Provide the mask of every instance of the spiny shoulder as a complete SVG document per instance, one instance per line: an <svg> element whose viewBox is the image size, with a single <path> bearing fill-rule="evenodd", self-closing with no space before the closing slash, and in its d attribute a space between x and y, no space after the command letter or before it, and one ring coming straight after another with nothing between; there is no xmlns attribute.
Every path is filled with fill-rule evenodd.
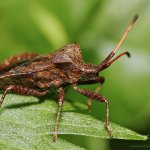
<svg viewBox="0 0 150 150"><path fill-rule="evenodd" d="M83 61L81 53L81 50L79 44L75 43L70 43L72 44L67 44L67 45L59 49L52 54L52 62L55 63L82 63Z"/></svg>

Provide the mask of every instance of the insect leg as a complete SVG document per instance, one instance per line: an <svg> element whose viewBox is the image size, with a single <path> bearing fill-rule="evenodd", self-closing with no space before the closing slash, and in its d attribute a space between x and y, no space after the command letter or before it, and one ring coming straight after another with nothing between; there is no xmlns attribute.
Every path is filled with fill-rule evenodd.
<svg viewBox="0 0 150 150"><path fill-rule="evenodd" d="M76 84L74 84L73 87L75 91L85 96L96 100L100 102L104 102L106 105L106 128L108 132L110 137L112 138L112 130L110 126L109 115L109 104L108 99L99 94L95 92L92 92L88 90L83 90L78 88Z"/></svg>
<svg viewBox="0 0 150 150"><path fill-rule="evenodd" d="M26 60L34 58L39 54L33 53L25 52L27 53L18 54L11 57L5 60L4 62L0 63L0 71L7 70L7 68L10 68L12 66L19 65L19 63L24 62Z"/></svg>
<svg viewBox="0 0 150 150"><path fill-rule="evenodd" d="M30 89L26 87L13 85L8 85L10 86L7 86L5 90L3 95L2 96L1 100L0 101L0 106L1 106L8 91L12 90L13 91L16 93L26 95L32 95L39 96L43 96L49 91L39 91L32 89Z"/></svg>
<svg viewBox="0 0 150 150"><path fill-rule="evenodd" d="M57 89L58 93L58 107L57 116L55 124L54 132L53 137L53 142L56 142L57 139L58 129L60 117L62 106L64 99L65 92L64 91L62 88L58 88L60 89Z"/></svg>
<svg viewBox="0 0 150 150"><path fill-rule="evenodd" d="M95 84L98 83L99 83L103 84L105 80L105 78L103 77L96 77L96 78L91 80L85 81L79 80L77 84L80 85L85 85L94 84L95 82Z"/></svg>
<svg viewBox="0 0 150 150"><path fill-rule="evenodd" d="M87 100L86 106L87 104L88 111L90 111L90 108L92 104L92 100L93 99L89 98ZM98 93L99 89L100 91L101 85L100 85L96 88L95 93Z"/></svg>
<svg viewBox="0 0 150 150"><path fill-rule="evenodd" d="M2 105L6 95L8 91L10 91L12 89L11 86L10 86L6 87L6 88L0 100L0 108L1 106Z"/></svg>
<svg viewBox="0 0 150 150"><path fill-rule="evenodd" d="M87 84L100 83L98 87L96 88L95 93L99 93L98 92L105 81L105 78L103 77L96 77L95 79L88 81L84 81L80 82L80 80L78 84ZM88 109L89 111L92 103L92 99L90 97L87 101L87 102L86 104Z"/></svg>

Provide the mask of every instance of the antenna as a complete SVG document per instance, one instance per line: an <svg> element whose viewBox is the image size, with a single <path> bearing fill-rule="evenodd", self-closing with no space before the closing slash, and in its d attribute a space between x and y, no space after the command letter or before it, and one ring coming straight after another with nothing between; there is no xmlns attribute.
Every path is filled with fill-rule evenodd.
<svg viewBox="0 0 150 150"><path fill-rule="evenodd" d="M99 66L99 70L102 66L103 65L109 61L115 54L116 52L119 48L122 43L127 35L134 24L138 18L138 15L135 15L134 17L125 31L123 35L117 45L111 52L101 63Z"/></svg>
<svg viewBox="0 0 150 150"><path fill-rule="evenodd" d="M138 18L138 14L137 16L136 14L130 23L128 27L125 31L123 35L117 45L113 50L114 53L118 50L120 46L129 32L132 27Z"/></svg>
<svg viewBox="0 0 150 150"><path fill-rule="evenodd" d="M122 56L126 54L127 56L131 56L129 54L129 52L125 52L121 54L111 61L110 61L113 56L114 56L116 52L119 48L122 43L129 32L134 24L138 18L138 15L135 15L127 28L124 33L117 45L110 53L100 64L98 67L98 71L101 71L105 69L110 66L113 62Z"/></svg>

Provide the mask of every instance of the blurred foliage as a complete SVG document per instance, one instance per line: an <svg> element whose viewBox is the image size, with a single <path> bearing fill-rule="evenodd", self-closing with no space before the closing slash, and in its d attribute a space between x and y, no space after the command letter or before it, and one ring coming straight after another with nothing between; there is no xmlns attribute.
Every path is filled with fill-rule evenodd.
<svg viewBox="0 0 150 150"><path fill-rule="evenodd" d="M56 104L57 98L52 97L54 100L50 99L48 95L40 99L35 97L29 96L23 96L13 94L6 96L5 103L5 107L1 108L0 113L0 149L8 149L8 148L24 150L33 149L39 150L52 149L83 149L83 145L75 145L75 143L67 139L74 135L78 135L89 136L99 138L109 139L110 138L107 131L105 127L105 123L93 118L92 116L89 116L87 110L78 102L70 101L65 103L65 107L63 107L63 112L61 116L61 122L59 126L59 133L57 142L53 144L52 136L56 119L57 109L57 102ZM112 133L114 139L137 140L147 140L147 136L144 136L136 133L111 122ZM82 109L81 113L73 112L78 108L76 107L80 107L77 109ZM60 136L62 135L66 135L66 137Z"/></svg>
<svg viewBox="0 0 150 150"><path fill-rule="evenodd" d="M150 134L150 108L150 96L149 92L150 74L150 50L149 52L150 46L149 38L150 32L149 28L150 22L149 18L150 6L150 1L146 0L136 0L128 1L118 0L114 1L108 0L104 1L96 0L95 1L89 0L65 0L61 1L57 0L53 1L43 0L32 1L6 0L0 0L0 53L1 55L0 60L2 61L6 58L14 54L27 51L36 52L43 54L52 52L64 45L71 42L76 42L80 43L84 60L91 63L98 64L102 61L114 47L118 41L129 22L137 12L140 16L134 27L129 34L121 47L119 52L129 50L132 56L131 59L122 58L112 66L101 74L106 77L106 82L100 92L110 100L110 113L111 121L127 127L133 130L141 133ZM104 143L105 149L112 149L107 145L108 141L95 141L88 138L82 138L82 144L81 139L77 142L86 146L86 148L93 149L100 149L100 144ZM105 116L105 110L104 105L93 102L90 114L91 115L96 118L104 120ZM81 104L85 104L86 98L78 94L74 93L72 89L68 93L67 97L73 100L80 100ZM96 89L96 85L90 86L82 86L82 88L88 88L92 90Z"/></svg>

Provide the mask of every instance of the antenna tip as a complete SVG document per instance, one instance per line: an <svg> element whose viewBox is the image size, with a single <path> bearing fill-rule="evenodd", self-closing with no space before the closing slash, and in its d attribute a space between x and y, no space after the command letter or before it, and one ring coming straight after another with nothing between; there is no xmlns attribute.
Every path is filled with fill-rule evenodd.
<svg viewBox="0 0 150 150"><path fill-rule="evenodd" d="M132 19L133 23L137 20L139 16L137 15L139 14L136 14L133 19L133 21Z"/></svg>
<svg viewBox="0 0 150 150"><path fill-rule="evenodd" d="M130 59L131 55L127 50L126 54Z"/></svg>

